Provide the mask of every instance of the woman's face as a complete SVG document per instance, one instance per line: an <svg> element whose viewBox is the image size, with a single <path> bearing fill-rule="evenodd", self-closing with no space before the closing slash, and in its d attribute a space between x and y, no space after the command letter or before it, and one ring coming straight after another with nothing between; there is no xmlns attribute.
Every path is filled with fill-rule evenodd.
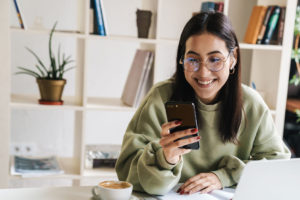
<svg viewBox="0 0 300 200"><path fill-rule="evenodd" d="M223 86L226 82L229 76L229 70L234 61L233 62L233 57L229 55L229 52L224 41L216 36L209 33L203 33L203 34L191 36L186 42L186 50L184 58L186 60L199 61L201 62L198 70L193 72L193 71L184 70L185 77L187 81L192 87L197 95L203 103L207 104L211 104L216 102L217 97L218 93ZM205 68L205 62L211 64L211 65L215 62L220 62L221 59L221 63L224 63L224 67L220 70L215 72L209 70L207 64Z"/></svg>

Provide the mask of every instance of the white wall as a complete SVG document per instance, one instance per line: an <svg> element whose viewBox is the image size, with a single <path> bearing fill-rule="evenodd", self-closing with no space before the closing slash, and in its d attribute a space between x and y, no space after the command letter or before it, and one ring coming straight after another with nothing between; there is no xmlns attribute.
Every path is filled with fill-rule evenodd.
<svg viewBox="0 0 300 200"><path fill-rule="evenodd" d="M9 160L8 156L9 146L9 129L10 123L9 125L10 112L9 107L10 97L9 93L10 87L10 77L6 74L10 72L10 56L9 58L10 47L9 40L10 42L9 29L9 10L6 9L8 5L9 0L0 0L0 34L1 35L0 40L0 65L1 63L0 72L0 95L1 93L0 102L0 119L2 123L0 123L0 133L1 137L0 142L0 156L1 160L0 169L0 188L8 186L8 180Z"/></svg>

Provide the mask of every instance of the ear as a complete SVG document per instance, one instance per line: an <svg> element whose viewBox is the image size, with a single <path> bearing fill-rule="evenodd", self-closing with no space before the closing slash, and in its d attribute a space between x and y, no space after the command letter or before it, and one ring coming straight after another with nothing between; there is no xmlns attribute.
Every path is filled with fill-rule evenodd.
<svg viewBox="0 0 300 200"><path fill-rule="evenodd" d="M233 69L236 63L236 58L234 57L232 57L232 63L230 69L231 71Z"/></svg>
<svg viewBox="0 0 300 200"><path fill-rule="evenodd" d="M230 69L232 70L236 64L237 62L237 50L238 46L237 48L236 46L232 52L232 57L231 55L232 63Z"/></svg>

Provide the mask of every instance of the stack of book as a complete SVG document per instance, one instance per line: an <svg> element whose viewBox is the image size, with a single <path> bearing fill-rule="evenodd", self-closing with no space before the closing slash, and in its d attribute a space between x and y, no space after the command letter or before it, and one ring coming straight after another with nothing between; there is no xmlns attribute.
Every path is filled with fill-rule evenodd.
<svg viewBox="0 0 300 200"><path fill-rule="evenodd" d="M106 17L104 9L103 0L91 0L90 3L90 32L96 34L103 36L107 36L108 35L108 31Z"/></svg>
<svg viewBox="0 0 300 200"><path fill-rule="evenodd" d="M41 176L48 175L61 174L65 172L61 169L61 168L55 156L38 158L25 157L21 156L14 156L11 163L11 174L14 175L21 175L22 177Z"/></svg>
<svg viewBox="0 0 300 200"><path fill-rule="evenodd" d="M132 63L130 71L127 77L126 83L124 88L123 91L121 98L124 104L134 107L137 107L143 98L149 90L152 84L152 82L151 77L150 79L154 55L152 51L138 49L136 52L134 59Z"/></svg>
<svg viewBox="0 0 300 200"><path fill-rule="evenodd" d="M202 2L201 7L201 12L209 12L214 11L219 12L223 12L224 8L224 2L216 2L208 1L206 2Z"/></svg>
<svg viewBox="0 0 300 200"><path fill-rule="evenodd" d="M120 153L121 147L120 145L108 145L102 144L100 145L87 145L85 149L85 168L87 169L100 168L108 168L106 167L114 168L118 157L119 157Z"/></svg>
<svg viewBox="0 0 300 200"><path fill-rule="evenodd" d="M244 38L244 43L255 44L273 44L282 45L283 35L286 8L275 5L265 6L260 6L258 5L253 7L252 11Z"/></svg>

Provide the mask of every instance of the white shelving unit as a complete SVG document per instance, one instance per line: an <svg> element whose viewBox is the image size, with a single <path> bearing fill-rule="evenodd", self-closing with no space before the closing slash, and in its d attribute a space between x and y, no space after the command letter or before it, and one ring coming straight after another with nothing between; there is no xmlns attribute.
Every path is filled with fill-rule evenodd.
<svg viewBox="0 0 300 200"><path fill-rule="evenodd" d="M4 85L4 91L12 91L4 98L11 99L9 105L13 121L14 112L31 111L45 112L44 116L49 112L71 112L73 117L71 145L72 156L61 159L66 173L63 177L79 177L83 175L101 176L116 178L115 173L111 170L88 170L84 168L84 147L91 141L120 144L124 133L125 127L136 109L122 105L120 99L121 93L136 49L141 48L155 51L155 58L153 76L154 83L167 79L175 72L175 61L178 39L184 25L194 12L199 11L203 0L119 0L103 0L108 21L108 27L111 33L108 37L89 34L89 6L90 0L77 0L78 22L77 30L68 32L56 31L53 40L68 41L73 44L69 50L74 55L76 62L76 69L67 76L69 88L66 88L63 98L66 103L62 106L44 106L37 103L38 93L33 94L27 89L35 86L31 78L24 78L23 82L30 81L28 88L16 83L22 78L11 76L18 64L23 62L29 54L23 55L21 50L16 52L10 51L6 59L0 61L1 65L5 67L0 69L0 78L11 79L12 85ZM236 31L242 54L242 81L249 86L252 81L256 83L257 89L265 94L265 100L271 109L280 135L282 135L284 119L290 60L293 36L293 26L296 7L296 0L259 0L255 1L241 0L224 0L224 13L229 16ZM283 45L252 45L242 43L253 5L270 5L276 4L287 7ZM25 48L15 43L28 36L32 40L40 40L41 44L35 49L45 48L46 43L41 41L48 40L49 30L34 29L29 26L29 30L22 30L18 28L10 28L11 43L13 48ZM149 39L141 39L136 37L137 33L135 23L135 12L137 8L151 10L153 14ZM9 143L9 138L13 131L13 127L4 129L7 137L0 149L0 155L5 155L7 161L3 163L8 164L8 152L6 148ZM0 113L6 120L0 120L0 128L10 123L10 113ZM0 19L8 25L8 12L0 14ZM1 10L8 7L9 0L5 0L0 3ZM0 175L9 177L8 173L1 171ZM123 128L119 128L116 132L111 131L122 124ZM1 44L10 38L0 38ZM99 115L99 122L89 122L94 120ZM88 136L94 131L99 132L93 136ZM0 106L1 110L6 108L4 104ZM15 181L19 180L15 177L10 178ZM95 131L92 124L99 129ZM3 170L9 169L7 165ZM17 62L15 56L19 56ZM55 9L50 6L48 9ZM31 60L31 64L36 61ZM114 121L116 115L116 124Z"/></svg>

